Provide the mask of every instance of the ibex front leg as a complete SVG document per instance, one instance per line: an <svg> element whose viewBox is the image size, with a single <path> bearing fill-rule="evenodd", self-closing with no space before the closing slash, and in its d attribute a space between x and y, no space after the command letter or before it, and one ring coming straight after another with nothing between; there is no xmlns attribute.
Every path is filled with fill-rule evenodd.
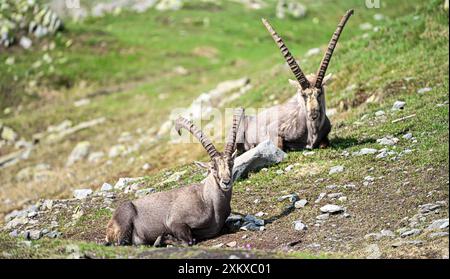
<svg viewBox="0 0 450 279"><path fill-rule="evenodd" d="M192 233L190 228L187 224L181 223L173 223L169 226L172 232L176 238L182 241L183 245L192 246L194 243L192 236Z"/></svg>

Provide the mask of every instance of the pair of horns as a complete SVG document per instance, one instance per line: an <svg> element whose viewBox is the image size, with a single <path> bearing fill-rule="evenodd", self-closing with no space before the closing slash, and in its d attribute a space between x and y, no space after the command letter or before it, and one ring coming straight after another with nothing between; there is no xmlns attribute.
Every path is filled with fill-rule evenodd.
<svg viewBox="0 0 450 279"><path fill-rule="evenodd" d="M209 155L212 159L216 157L222 155L216 148L211 141L199 128L194 125L192 121L186 119L180 116L175 122L175 128L179 135L181 135L181 129L183 128L187 130L198 139ZM241 107L235 110L233 117L233 123L226 144L225 148L224 153L230 159L235 149L236 138L238 129L243 116L244 111Z"/></svg>
<svg viewBox="0 0 450 279"><path fill-rule="evenodd" d="M263 18L262 21L265 26L280 49L283 55L291 70L294 74L296 78L299 82L303 90L311 87L310 83L303 72L298 64L281 38L276 32L267 20ZM321 62L319 69L317 73L315 82L314 87L319 88L322 86L322 82L326 73L329 63L341 33L349 18L355 12L352 10L348 10L341 20L329 43L327 50Z"/></svg>

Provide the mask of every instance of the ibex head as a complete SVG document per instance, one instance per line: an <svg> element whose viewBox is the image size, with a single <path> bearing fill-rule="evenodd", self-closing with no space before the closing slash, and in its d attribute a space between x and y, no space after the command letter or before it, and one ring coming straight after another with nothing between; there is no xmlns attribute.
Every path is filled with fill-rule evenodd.
<svg viewBox="0 0 450 279"><path fill-rule="evenodd" d="M243 109L240 108L236 110L233 116L233 122L229 136L223 153L219 152L208 137L190 121L182 117L178 118L175 123L175 129L181 136L181 128L185 128L198 139L205 149L212 160L209 163L195 162L197 166L207 169L209 173L213 176L220 189L224 191L229 191L231 188L233 183L232 174L232 170L236 153L236 136L243 114Z"/></svg>
<svg viewBox="0 0 450 279"><path fill-rule="evenodd" d="M297 81L290 80L290 83L295 86L300 96L304 101L307 112L308 119L311 121L315 121L322 118L325 113L325 109L324 86L332 75L325 76L329 63L338 40L343 29L350 16L353 14L353 10L348 10L341 20L329 44L318 71L316 75L309 75L307 78L281 38L266 19L262 19L263 23L280 49L285 59L295 76Z"/></svg>

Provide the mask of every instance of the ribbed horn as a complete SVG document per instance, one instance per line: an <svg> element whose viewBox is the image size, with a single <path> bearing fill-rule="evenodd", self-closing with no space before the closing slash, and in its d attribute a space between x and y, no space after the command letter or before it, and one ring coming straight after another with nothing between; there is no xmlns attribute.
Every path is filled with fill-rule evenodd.
<svg viewBox="0 0 450 279"><path fill-rule="evenodd" d="M219 154L219 153L209 138L198 128L193 124L193 122L186 119L180 116L175 122L175 128L179 135L181 135L181 129L184 128L187 130L198 139L207 152L210 157L213 158L220 155Z"/></svg>
<svg viewBox="0 0 450 279"><path fill-rule="evenodd" d="M262 18L262 21L265 26L278 46L285 59L289 66L291 70L294 74L296 78L299 82L301 86L304 90L310 87L310 84L300 67L281 38L266 19Z"/></svg>
<svg viewBox="0 0 450 279"><path fill-rule="evenodd" d="M318 71L316 80L315 85L316 88L320 88L322 86L322 82L327 70L329 63L338 40L343 29L351 15L354 13L353 9L349 10L348 10L341 20L329 43L327 50L322 60L320 67Z"/></svg>
<svg viewBox="0 0 450 279"><path fill-rule="evenodd" d="M235 147L237 132L239 128L244 113L244 109L243 108L239 108L234 110L233 121L232 127L229 134L225 148L224 154L229 157L231 157L235 149Z"/></svg>

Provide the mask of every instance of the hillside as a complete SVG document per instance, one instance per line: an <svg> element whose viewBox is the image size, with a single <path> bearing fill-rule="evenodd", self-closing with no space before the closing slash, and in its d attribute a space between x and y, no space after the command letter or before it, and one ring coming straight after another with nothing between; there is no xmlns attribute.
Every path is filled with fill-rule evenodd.
<svg viewBox="0 0 450 279"><path fill-rule="evenodd" d="M141 13L126 10L76 22L68 18L64 20L64 29L54 36L35 41L30 49L13 46L8 48L0 47L0 126L11 128L16 135L13 143L0 142L0 158L23 151L20 158L0 168L0 214L3 223L0 235L0 258L76 257L89 258L105 257L172 258L272 257L307 258L448 258L449 138L448 106L449 44L448 11L443 10L443 1L383 1L381 9L368 9L362 1L309 1L301 1L308 8L305 17L277 19L273 0L260 9L252 9L236 1L192 1L176 11L158 11L151 9ZM143 189L164 190L203 180L204 172L193 165L193 160L208 160L207 154L199 144L174 144L164 125L175 108L189 107L203 92L210 92L225 81L238 85L225 93L225 101L216 105L222 110L233 107L260 108L283 102L295 93L287 80L293 77L260 20L263 16L271 21L307 73L316 71L325 48L342 14L351 7L356 10L342 35L328 71L334 74L326 94L327 109L333 126L330 148L290 153L282 163L264 169L236 182L233 187L232 212L244 216L251 214L265 221L264 230L229 232L191 248L107 247L102 245L106 223L120 202L146 193ZM124 177L141 178L120 189L101 191L103 183L114 185ZM342 209L336 214L322 214L320 208L327 204L339 205ZM75 189L93 189L86 198L76 199L73 195ZM294 229L294 221L301 221L308 229L299 231ZM305 207L295 208L294 201L307 200ZM76 146L82 154L68 159Z"/></svg>

